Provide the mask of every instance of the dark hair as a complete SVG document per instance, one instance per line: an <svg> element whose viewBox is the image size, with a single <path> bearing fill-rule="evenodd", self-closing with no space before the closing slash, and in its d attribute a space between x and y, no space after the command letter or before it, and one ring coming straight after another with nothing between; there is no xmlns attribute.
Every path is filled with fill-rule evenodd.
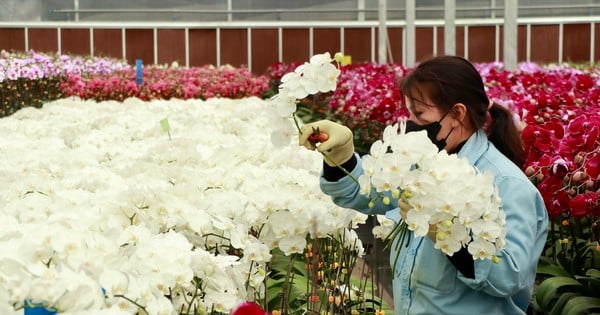
<svg viewBox="0 0 600 315"><path fill-rule="evenodd" d="M421 63L401 81L401 90L412 102L415 98L413 94L415 88L421 93L421 89L425 89L428 95L435 105L448 112L457 103L463 103L466 107L471 121L476 131L486 125L488 110L492 120L486 128L488 138L503 154L521 168L524 163L524 151L518 130L513 120L512 113L506 108L498 104L494 104L488 109L489 102L481 75L471 63L465 59L457 56L437 56Z"/></svg>

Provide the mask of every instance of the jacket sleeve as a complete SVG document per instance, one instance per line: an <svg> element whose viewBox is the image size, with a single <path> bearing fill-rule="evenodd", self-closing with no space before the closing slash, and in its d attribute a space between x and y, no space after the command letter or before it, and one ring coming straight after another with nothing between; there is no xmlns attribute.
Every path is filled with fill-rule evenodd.
<svg viewBox="0 0 600 315"><path fill-rule="evenodd" d="M515 295L519 291L531 286L535 276L538 260L546 240L548 219L544 203L539 193L533 185L524 178L506 176L497 183L502 201L502 205L506 215L506 247L498 252L499 263L495 264L489 259L475 261L475 277L471 278L458 274L459 280L475 290L482 290L491 296L507 297Z"/></svg>
<svg viewBox="0 0 600 315"><path fill-rule="evenodd" d="M349 176L345 176L336 181L328 181L321 173L320 184L321 190L326 194L331 196L334 203L341 207L353 209L366 214L384 214L388 211L397 207L393 202L388 205L384 205L380 199L375 202L373 207L369 209L368 205L371 200L369 196L361 194L359 185L354 180L359 178L363 173L361 160L356 153L355 155L357 162L353 170L348 170L354 179ZM389 196L389 192L384 194Z"/></svg>

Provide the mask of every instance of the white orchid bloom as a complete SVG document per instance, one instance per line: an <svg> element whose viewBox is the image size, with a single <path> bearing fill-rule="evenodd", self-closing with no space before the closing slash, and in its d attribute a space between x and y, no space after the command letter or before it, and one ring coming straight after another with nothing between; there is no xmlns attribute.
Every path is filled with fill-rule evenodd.
<svg viewBox="0 0 600 315"><path fill-rule="evenodd" d="M475 238L468 246L468 252L472 255L474 259L478 259L482 260L485 259L490 259L496 252L496 248L493 243L491 243L481 238Z"/></svg>

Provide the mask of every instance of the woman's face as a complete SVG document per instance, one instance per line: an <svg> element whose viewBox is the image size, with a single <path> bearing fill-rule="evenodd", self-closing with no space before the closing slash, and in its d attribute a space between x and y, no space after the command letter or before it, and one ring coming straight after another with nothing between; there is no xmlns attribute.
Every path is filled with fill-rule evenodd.
<svg viewBox="0 0 600 315"><path fill-rule="evenodd" d="M422 95L422 99L415 97L412 101L405 95L405 101L408 106L409 112L410 114L409 119L420 125L425 125L434 122L439 121L443 117L444 113L440 110L438 106L434 105L433 101L426 96L427 95Z"/></svg>
<svg viewBox="0 0 600 315"><path fill-rule="evenodd" d="M452 113L447 113L434 104L434 102L424 93L415 93L412 101L405 95L405 101L408 106L409 112L410 114L409 119L419 125L425 125L437 122L441 125L441 129L436 136L437 140L446 139L446 146L444 147L447 151L451 151L458 146L459 143L465 140L461 138L462 132L460 125Z"/></svg>

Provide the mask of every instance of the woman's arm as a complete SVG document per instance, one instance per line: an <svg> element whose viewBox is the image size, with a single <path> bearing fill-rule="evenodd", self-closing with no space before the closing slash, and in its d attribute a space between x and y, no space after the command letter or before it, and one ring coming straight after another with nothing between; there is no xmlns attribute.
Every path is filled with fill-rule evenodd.
<svg viewBox="0 0 600 315"><path fill-rule="evenodd" d="M503 208L506 214L506 247L497 254L500 260L496 265L490 260L475 260L474 278L470 278L459 274L459 279L466 284L476 290L482 290L493 296L509 297L531 285L535 276L538 259L544 246L547 233L547 214L543 200L533 185L523 178L519 177L505 177L500 180L498 186L502 200Z"/></svg>
<svg viewBox="0 0 600 315"><path fill-rule="evenodd" d="M324 169L320 181L320 186L323 192L331 196L334 203L341 207L353 209L366 214L384 214L388 211L398 207L393 202L385 206L381 201L381 198L375 200L373 207L369 208L369 203L372 199L367 196L360 193L360 186L353 180L359 178L363 173L361 160L356 153L350 160L342 165L354 178L348 176L340 170L333 170L331 166L324 165ZM373 191L372 196L374 200L377 193ZM389 192L383 194L389 197ZM335 177L333 174L337 174Z"/></svg>

